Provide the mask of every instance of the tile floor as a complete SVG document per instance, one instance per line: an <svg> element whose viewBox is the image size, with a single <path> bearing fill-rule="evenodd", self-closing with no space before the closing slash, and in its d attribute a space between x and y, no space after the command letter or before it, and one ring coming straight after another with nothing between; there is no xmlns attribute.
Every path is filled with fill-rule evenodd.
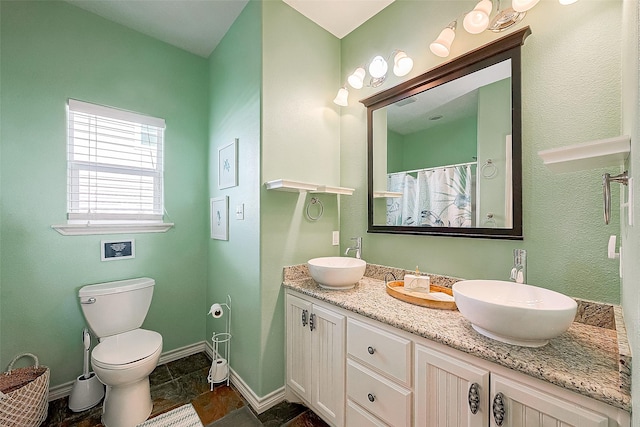
<svg viewBox="0 0 640 427"><path fill-rule="evenodd" d="M295 403L283 402L260 414L256 414L233 386L216 385L212 392L206 380L211 361L205 353L200 353L158 366L150 376L150 381L153 406L152 417L168 411L189 402L193 405L203 424L208 427L246 427L263 426L274 427L278 426L297 427L324 427L328 426L320 418L305 406ZM101 405L80 413L73 413L68 408L68 398L65 397L49 403L49 416L41 427L103 427L100 421Z"/></svg>

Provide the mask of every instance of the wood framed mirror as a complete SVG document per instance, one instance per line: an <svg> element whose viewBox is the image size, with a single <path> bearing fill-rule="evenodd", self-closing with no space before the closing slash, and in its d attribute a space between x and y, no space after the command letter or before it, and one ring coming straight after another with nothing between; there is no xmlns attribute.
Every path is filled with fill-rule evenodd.
<svg viewBox="0 0 640 427"><path fill-rule="evenodd" d="M446 236L512 239L522 239L521 58L520 48L531 31L526 27L467 53L396 86L361 100L367 109L368 165L368 232L377 233L441 235Z"/></svg>

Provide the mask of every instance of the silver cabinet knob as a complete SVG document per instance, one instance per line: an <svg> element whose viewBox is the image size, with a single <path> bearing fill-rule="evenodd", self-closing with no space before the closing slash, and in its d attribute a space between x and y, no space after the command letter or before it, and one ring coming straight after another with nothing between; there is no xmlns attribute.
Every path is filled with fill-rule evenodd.
<svg viewBox="0 0 640 427"><path fill-rule="evenodd" d="M500 392L495 395L493 402L492 408L494 419L496 426L501 427L503 424L505 418L505 414L504 395Z"/></svg>
<svg viewBox="0 0 640 427"><path fill-rule="evenodd" d="M369 393L368 395L368 399L370 402L374 402L375 400L375 396L373 394Z"/></svg>
<svg viewBox="0 0 640 427"><path fill-rule="evenodd" d="M367 349L368 353L371 355L373 355L375 353L375 349L371 346L370 345Z"/></svg>
<svg viewBox="0 0 640 427"><path fill-rule="evenodd" d="M479 393L479 384L474 382L469 388L468 395L468 401L470 412L474 415L478 413L479 409L480 398Z"/></svg>

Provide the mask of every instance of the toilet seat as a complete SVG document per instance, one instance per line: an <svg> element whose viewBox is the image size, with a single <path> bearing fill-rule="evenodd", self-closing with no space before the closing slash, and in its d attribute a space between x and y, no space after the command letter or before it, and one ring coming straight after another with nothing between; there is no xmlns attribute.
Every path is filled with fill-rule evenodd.
<svg viewBox="0 0 640 427"><path fill-rule="evenodd" d="M111 336L103 339L94 349L91 354L92 364L105 369L127 369L132 367L152 355L161 350L162 344L162 337L158 332L141 329L136 329L124 333Z"/></svg>

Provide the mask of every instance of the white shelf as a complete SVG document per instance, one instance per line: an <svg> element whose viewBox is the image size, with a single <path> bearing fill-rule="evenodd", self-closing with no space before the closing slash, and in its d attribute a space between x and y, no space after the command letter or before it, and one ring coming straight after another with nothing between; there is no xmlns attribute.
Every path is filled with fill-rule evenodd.
<svg viewBox="0 0 640 427"><path fill-rule="evenodd" d="M340 187L321 185L314 191L311 192L314 193L326 193L331 194L348 195L352 195L354 191L354 189L352 188Z"/></svg>
<svg viewBox="0 0 640 427"><path fill-rule="evenodd" d="M338 194L339 195L353 195L354 189L350 188L333 186L321 185L297 181L283 179L273 180L274 181L265 182L265 186L268 190L272 190L290 192L304 192L308 191L314 193Z"/></svg>
<svg viewBox="0 0 640 427"><path fill-rule="evenodd" d="M399 192L379 191L374 191L374 193L373 197L376 198L399 198L403 196L403 193Z"/></svg>
<svg viewBox="0 0 640 427"><path fill-rule="evenodd" d="M630 152L631 145L629 136L620 136L617 137L593 141L552 149L540 151L538 155L542 158L545 165L554 172L567 172L605 167L609 166L622 165Z"/></svg>
<svg viewBox="0 0 640 427"><path fill-rule="evenodd" d="M157 233L166 232L175 225L172 223L143 223L141 224L67 224L53 225L50 227L63 235L68 236L87 235L110 234L135 233Z"/></svg>
<svg viewBox="0 0 640 427"><path fill-rule="evenodd" d="M267 190L273 190L289 192L297 192L314 191L318 189L318 185L314 184L296 181L290 180L280 179L267 182L265 182L265 186Z"/></svg>

